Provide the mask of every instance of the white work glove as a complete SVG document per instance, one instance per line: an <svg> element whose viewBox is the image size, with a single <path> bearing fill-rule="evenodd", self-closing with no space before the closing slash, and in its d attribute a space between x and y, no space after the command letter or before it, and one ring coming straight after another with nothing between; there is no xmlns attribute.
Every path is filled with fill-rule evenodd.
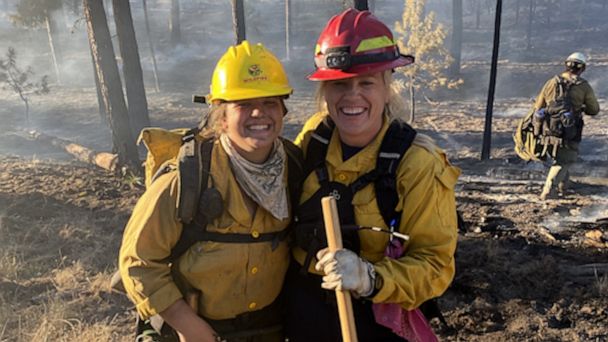
<svg viewBox="0 0 608 342"><path fill-rule="evenodd" d="M315 266L316 271L322 271L326 274L323 278L322 288L330 290L348 290L353 292L356 296L363 297L369 296L373 291L373 276L374 272L373 265L359 257L357 254L347 249L341 249L331 253L328 248L324 248L316 254L318 261Z"/></svg>

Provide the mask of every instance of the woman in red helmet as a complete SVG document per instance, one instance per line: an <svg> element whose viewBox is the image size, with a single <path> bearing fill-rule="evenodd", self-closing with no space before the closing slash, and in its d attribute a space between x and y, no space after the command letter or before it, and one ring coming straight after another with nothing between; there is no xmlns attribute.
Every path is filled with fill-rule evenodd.
<svg viewBox="0 0 608 342"><path fill-rule="evenodd" d="M349 290L353 296L353 307L359 341L399 341L418 338L399 322L395 323L395 311L387 317L380 304L398 308L399 315L413 311L425 302L442 294L453 278L455 270L454 255L457 238L457 222L454 189L460 171L449 163L446 156L428 136L420 134L398 117L408 118L402 98L391 86L393 69L413 63L415 58L400 54L390 29L368 12L349 9L331 19L321 34L315 50L316 71L307 78L319 82L317 97L320 110L308 120L295 142L303 148L308 168L299 207L296 211L298 223L295 229L296 246L293 250L294 261L288 273L286 290L289 303L287 333L291 341L341 341L340 327L333 289ZM328 251L323 227L320 198L332 194L337 200L345 249L333 253Z"/></svg>

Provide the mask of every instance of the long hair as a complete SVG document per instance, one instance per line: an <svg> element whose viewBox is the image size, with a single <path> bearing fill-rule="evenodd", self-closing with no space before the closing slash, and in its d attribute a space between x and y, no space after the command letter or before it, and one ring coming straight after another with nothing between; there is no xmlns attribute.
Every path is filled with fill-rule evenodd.
<svg viewBox="0 0 608 342"><path fill-rule="evenodd" d="M201 131L200 135L206 138L218 138L224 130L222 126L222 121L225 117L226 113L226 102L218 102L211 105L209 109L208 113L201 123Z"/></svg>
<svg viewBox="0 0 608 342"><path fill-rule="evenodd" d="M389 94L389 98L384 110L386 115L392 120L396 118L400 118L409 123L411 123L411 116L407 108L406 102L400 94L400 85L393 79L392 70L387 70L383 72L383 82ZM423 148L432 154L436 154L437 147L432 138L427 135L418 133L414 139L413 144ZM315 93L315 99L318 111L328 113L327 104L324 97L325 89L329 81L320 81Z"/></svg>

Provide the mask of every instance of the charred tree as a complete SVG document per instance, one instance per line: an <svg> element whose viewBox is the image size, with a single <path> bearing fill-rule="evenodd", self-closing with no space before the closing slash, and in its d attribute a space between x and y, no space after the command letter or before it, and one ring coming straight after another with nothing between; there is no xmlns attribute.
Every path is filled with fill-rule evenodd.
<svg viewBox="0 0 608 342"><path fill-rule="evenodd" d="M482 161L490 158L491 145L492 125L493 106L497 73L497 66L499 50L502 4L502 0L496 0L496 10L495 17L494 34L490 80L488 94L484 132L481 156Z"/></svg>
<svg viewBox="0 0 608 342"><path fill-rule="evenodd" d="M290 59L291 49L291 44L292 40L291 33L292 17L291 19L292 13L292 8L291 10L292 1L290 0L285 0L285 56L288 61Z"/></svg>
<svg viewBox="0 0 608 342"><path fill-rule="evenodd" d="M579 29L582 28L583 24L584 10L586 6L586 0L580 0L580 2L578 5L578 9L577 22L578 22L577 26Z"/></svg>
<svg viewBox="0 0 608 342"><path fill-rule="evenodd" d="M57 43L54 38L57 34L56 25L47 10L45 17L45 24L47 32L49 44L50 49L56 76L56 80L58 84L61 84L60 68L59 64L62 59L60 50Z"/></svg>
<svg viewBox="0 0 608 342"><path fill-rule="evenodd" d="M52 12L62 10L62 4L60 0L51 0L47 1L39 0L20 0L16 7L17 13L11 16L11 20L18 25L29 28L45 27L47 33L52 62L55 73L57 83L61 83L60 68L60 62L62 59L59 46L56 39L57 35L56 25L52 17Z"/></svg>
<svg viewBox="0 0 608 342"><path fill-rule="evenodd" d="M179 0L171 0L171 10L169 26L170 28L170 40L173 47L177 46L181 41L181 36L180 13L180 4ZM115 1L117 0L112 0Z"/></svg>
<svg viewBox="0 0 608 342"><path fill-rule="evenodd" d="M140 173L139 158L135 143L131 131L127 109L124 98L116 60L102 0L83 0L83 8L86 20L88 35L98 74L101 91L110 124L114 149L118 155L120 165L127 165L134 173Z"/></svg>
<svg viewBox="0 0 608 342"><path fill-rule="evenodd" d="M147 0L142 0L143 9L144 13L144 18L147 38L151 57L153 66L153 74L155 82L155 88L156 92L160 92L159 80L154 45L151 36L151 32L149 23L149 19L147 7Z"/></svg>
<svg viewBox="0 0 608 342"><path fill-rule="evenodd" d="M365 10L369 10L368 0L354 0L354 8L361 11Z"/></svg>
<svg viewBox="0 0 608 342"><path fill-rule="evenodd" d="M475 28L478 29L480 28L481 9L481 0L477 0L476 3L476 14Z"/></svg>
<svg viewBox="0 0 608 342"><path fill-rule="evenodd" d="M463 25L463 5L462 0L454 0L452 3L452 33L451 50L451 54L454 59L450 67L450 74L454 76L460 74L461 60L462 41Z"/></svg>
<svg viewBox="0 0 608 342"><path fill-rule="evenodd" d="M137 41L134 28L129 1L119 0L113 0L114 19L116 24L116 28L121 55L123 62L123 74L125 83L127 98L129 118L133 135L137 137L142 128L150 126L147 102Z"/></svg>
<svg viewBox="0 0 608 342"><path fill-rule="evenodd" d="M91 44L90 45L90 41L89 44L91 55L92 67L93 65L94 78L98 103L98 109L101 122L106 124L109 126L110 124L108 120L107 111L105 107L105 104L103 100L103 96L101 90L101 85L100 85L97 67Z"/></svg>
<svg viewBox="0 0 608 342"><path fill-rule="evenodd" d="M531 39L532 33L532 28L533 20L535 13L535 0L530 0L529 5L528 22L526 34L526 49L529 50L532 48L532 41L531 43L532 37Z"/></svg>
<svg viewBox="0 0 608 342"><path fill-rule="evenodd" d="M235 34L236 44L240 43L246 39L246 29L245 25L244 4L244 0L231 0L232 7L233 25Z"/></svg>

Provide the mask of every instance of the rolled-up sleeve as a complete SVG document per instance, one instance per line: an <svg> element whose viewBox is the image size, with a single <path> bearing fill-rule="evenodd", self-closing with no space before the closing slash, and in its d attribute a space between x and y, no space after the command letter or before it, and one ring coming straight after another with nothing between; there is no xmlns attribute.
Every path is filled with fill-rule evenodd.
<svg viewBox="0 0 608 342"><path fill-rule="evenodd" d="M376 271L383 277L383 287L373 299L374 302L383 302L398 303L406 309L411 310L428 300L441 295L447 289L455 274L454 256L458 234L454 187L460 173L459 169L450 165L443 153L434 155L420 147L413 147L409 150L410 158L404 158L398 177L398 190L401 195L397 210L402 210L401 220L399 228L400 232L409 235L410 239L405 245L404 255L398 259L384 258L375 264Z"/></svg>
<svg viewBox="0 0 608 342"><path fill-rule="evenodd" d="M165 261L181 234L182 226L176 219L176 204L177 180L176 173L172 172L158 178L148 189L137 203L125 229L119 256L119 269L128 296L135 304L138 312L144 319L157 314L167 308L182 296L172 277L169 264Z"/></svg>

